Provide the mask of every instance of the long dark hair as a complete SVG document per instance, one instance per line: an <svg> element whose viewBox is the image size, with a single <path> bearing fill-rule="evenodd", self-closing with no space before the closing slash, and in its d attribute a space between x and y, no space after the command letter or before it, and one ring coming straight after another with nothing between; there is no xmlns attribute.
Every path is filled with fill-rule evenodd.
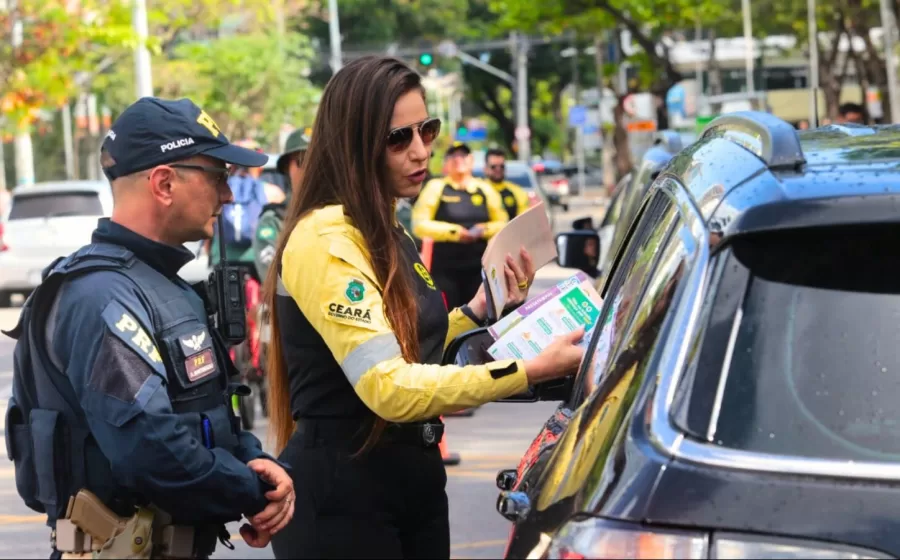
<svg viewBox="0 0 900 560"><path fill-rule="evenodd" d="M276 299L277 280L285 245L298 221L312 211L333 204L340 204L366 243L371 264L381 288L385 314L399 342L404 359L411 364L419 361L416 300L410 275L406 273L398 230L394 226L394 196L386 179L386 144L394 106L400 97L413 90L425 95L419 75L399 59L369 55L351 62L331 78L322 95L304 163L304 173L288 207L274 262L265 281L264 296L271 314L272 335L268 363L270 420L278 452L285 447L294 429L286 367L282 354ZM364 452L376 443L386 425L383 419L377 417L360 452Z"/></svg>

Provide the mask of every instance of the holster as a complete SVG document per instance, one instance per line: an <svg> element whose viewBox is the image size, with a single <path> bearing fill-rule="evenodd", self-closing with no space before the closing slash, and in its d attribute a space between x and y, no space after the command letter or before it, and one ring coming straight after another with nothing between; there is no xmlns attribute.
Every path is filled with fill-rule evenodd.
<svg viewBox="0 0 900 560"><path fill-rule="evenodd" d="M183 558L204 557L210 555L215 547L215 539L207 543L209 539L201 538L194 526L174 525L170 515L152 507L139 507L130 518L119 517L107 507L93 494L86 490L81 490L69 501L65 518L57 521L57 526L53 534L53 546L67 558L120 559Z"/></svg>

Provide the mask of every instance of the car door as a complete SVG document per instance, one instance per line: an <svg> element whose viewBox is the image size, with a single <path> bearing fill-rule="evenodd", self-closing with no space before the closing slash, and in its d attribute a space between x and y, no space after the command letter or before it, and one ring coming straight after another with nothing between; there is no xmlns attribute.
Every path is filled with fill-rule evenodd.
<svg viewBox="0 0 900 560"><path fill-rule="evenodd" d="M660 190L644 204L637 223L611 278L598 325L593 334L571 398L563 407L570 412L566 427L528 475L530 484L523 499L528 505L528 512L524 519L519 519L512 533L508 552L510 557L523 557L538 543L539 534L550 534L573 513L581 507L579 495L589 479L596 482L596 471L612 448L647 370L651 350L660 338L662 322L669 310L684 270L685 247L680 233L682 222L676 206L669 194Z"/></svg>
<svg viewBox="0 0 900 560"><path fill-rule="evenodd" d="M675 209L667 195L661 193L648 202L640 217L640 224L634 230L633 241L625 248L625 255L619 262L618 269L622 272L612 280L611 294L618 294L604 301L600 322L603 328L595 329L588 352L594 352L599 341L603 339L606 353L617 347L624 333L626 322L630 317L637 299L637 289L647 283L655 265L653 256L662 241L662 236L675 218ZM529 491L539 478L555 444L568 425L576 410L583 403L596 387L595 375L588 372L584 363L576 380L575 387L569 399L561 404L545 424L525 453L514 471L501 471L497 481L501 490Z"/></svg>

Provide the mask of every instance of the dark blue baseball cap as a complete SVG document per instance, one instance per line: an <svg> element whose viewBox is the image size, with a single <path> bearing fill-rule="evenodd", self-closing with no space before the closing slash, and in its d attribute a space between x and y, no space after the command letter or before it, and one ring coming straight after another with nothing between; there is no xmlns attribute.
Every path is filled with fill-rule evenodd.
<svg viewBox="0 0 900 560"><path fill-rule="evenodd" d="M264 166L268 160L268 155L231 144L210 116L189 99L169 100L145 96L130 106L116 119L103 142L102 147L115 163L103 169L109 181L140 171L202 154L235 165L251 168Z"/></svg>

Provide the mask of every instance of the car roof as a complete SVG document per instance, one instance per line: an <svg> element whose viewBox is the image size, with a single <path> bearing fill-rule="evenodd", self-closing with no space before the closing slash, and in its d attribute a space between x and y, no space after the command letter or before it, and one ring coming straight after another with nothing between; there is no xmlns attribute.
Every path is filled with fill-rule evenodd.
<svg viewBox="0 0 900 560"><path fill-rule="evenodd" d="M38 183L16 187L12 192L13 197L24 195L34 194L93 191L99 194L105 194L111 191L109 183L105 181L77 180L70 181L55 181Z"/></svg>
<svg viewBox="0 0 900 560"><path fill-rule="evenodd" d="M900 222L900 215L895 206L900 200L900 126L829 126L802 132L771 114L747 111L723 116L712 121L694 144L683 150L664 167L661 176L673 176L688 190L710 231L717 234L715 244L724 243L732 236L767 230L883 222Z"/></svg>

